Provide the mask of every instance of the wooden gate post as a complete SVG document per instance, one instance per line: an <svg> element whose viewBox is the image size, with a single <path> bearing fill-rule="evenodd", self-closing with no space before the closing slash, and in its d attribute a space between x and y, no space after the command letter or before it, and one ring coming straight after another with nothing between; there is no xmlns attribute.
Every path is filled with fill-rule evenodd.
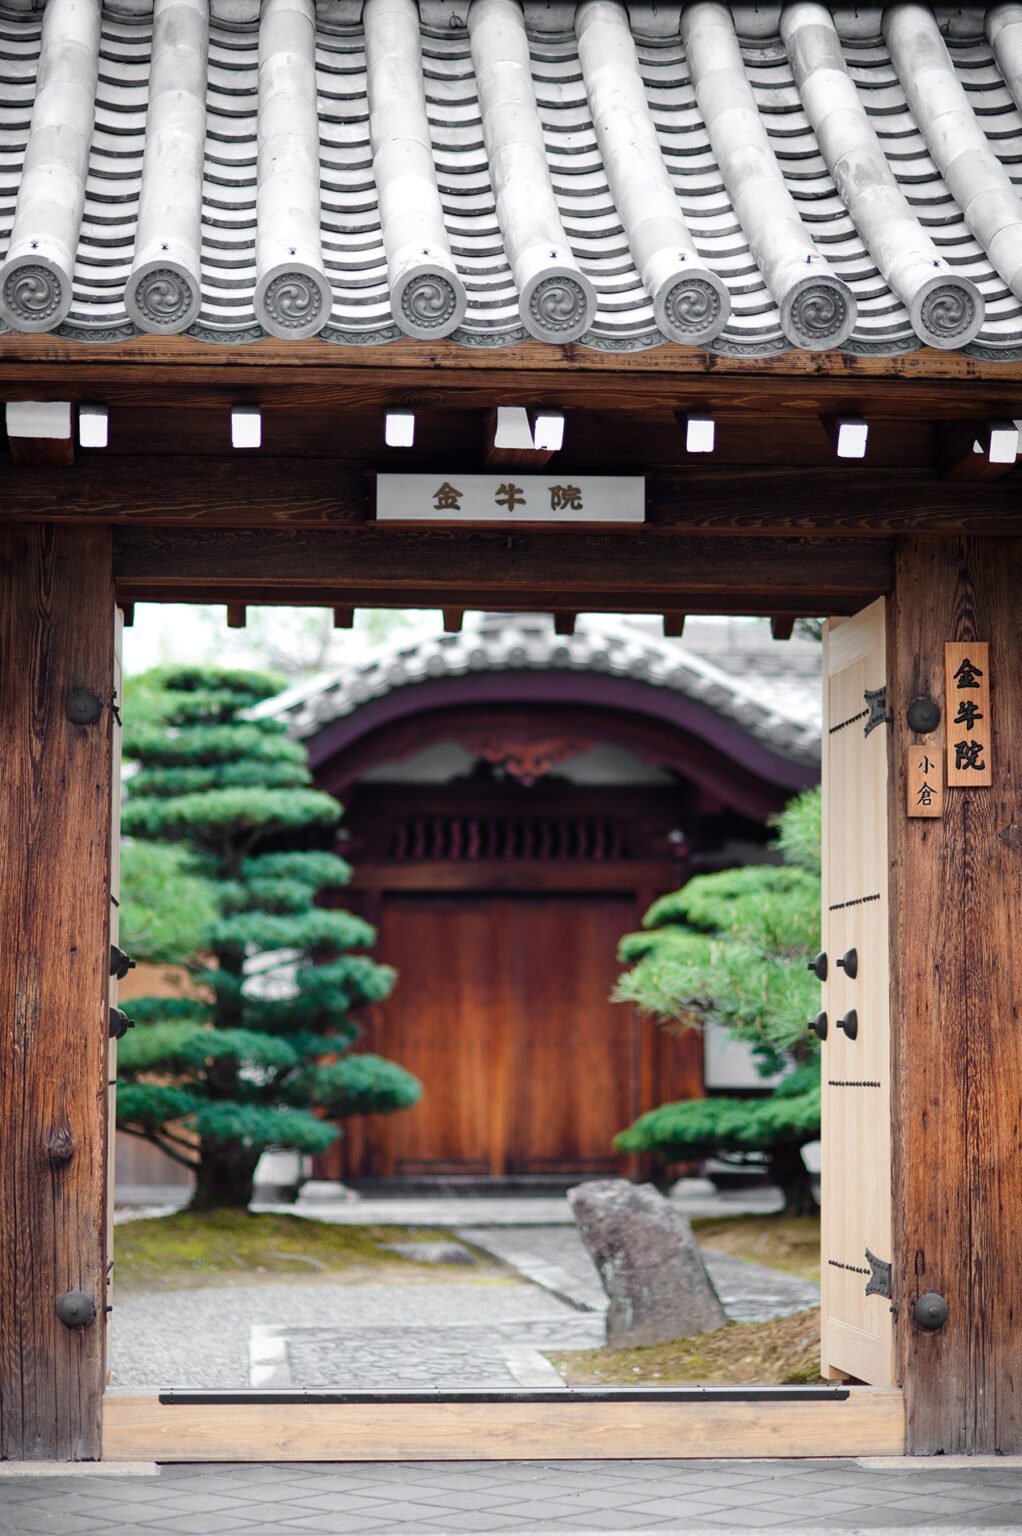
<svg viewBox="0 0 1022 1536"><path fill-rule="evenodd" d="M100 1456L104 1324L109 886L114 619L111 534L108 528L9 525L0 531L0 1124L0 1456L11 1459L91 1459ZM67 1326L57 1315L57 1298L82 1292L96 1312L82 1327ZM96 723L71 723L67 700L73 690L86 690L100 702Z"/></svg>
<svg viewBox="0 0 1022 1536"><path fill-rule="evenodd" d="M898 1306L899 1355L906 1397L908 1449L913 1452L1022 1453L1022 1305L1018 1283L1022 1258L1022 909L1022 539L901 541L889 628L889 703L894 711L889 819L892 862L891 923L894 1145L894 1293ZM990 641L993 784L991 788L946 789L943 819L906 819L907 706L922 695L944 704L944 644L949 640ZM913 1319L914 1302L929 1291L947 1300L947 1323L927 1332Z"/></svg>

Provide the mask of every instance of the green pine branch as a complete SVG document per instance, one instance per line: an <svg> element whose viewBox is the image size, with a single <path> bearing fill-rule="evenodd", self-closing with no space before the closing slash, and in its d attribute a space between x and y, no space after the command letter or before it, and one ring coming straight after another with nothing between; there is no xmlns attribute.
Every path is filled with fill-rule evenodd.
<svg viewBox="0 0 1022 1536"><path fill-rule="evenodd" d="M137 1026L119 1045L118 1124L198 1168L197 1205L246 1204L257 1159L266 1147L291 1146L307 1153L320 1152L340 1134L334 1122L356 1114L391 1112L415 1103L422 1088L403 1068L375 1056L347 1054L360 1038L359 1010L389 995L396 974L364 952L377 940L373 926L350 912L320 905L321 894L347 885L351 866L326 849L306 846L335 826L342 809L332 797L311 788L304 746L287 738L280 721L249 712L275 690L275 680L258 673L210 668L162 668L133 681L126 692L125 745L134 760L121 822L129 838L121 908L125 931L152 937L144 957L177 965L189 984L170 996L141 998L130 1004Z"/></svg>

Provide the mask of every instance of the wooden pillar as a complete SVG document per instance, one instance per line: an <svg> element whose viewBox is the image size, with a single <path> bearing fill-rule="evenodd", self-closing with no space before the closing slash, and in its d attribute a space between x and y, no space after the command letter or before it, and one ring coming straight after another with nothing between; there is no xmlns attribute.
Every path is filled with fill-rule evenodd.
<svg viewBox="0 0 1022 1536"><path fill-rule="evenodd" d="M898 1305L899 1355L906 1397L908 1449L915 1453L1022 1453L1022 905L1022 645L1019 625L1022 588L1022 538L990 540L901 541L889 625L889 701L894 713L890 807L892 1006L894 1106L894 1295ZM993 787L946 790L942 820L908 820L905 814L908 703L925 694L943 704L943 653L946 640L990 641ZM948 1320L937 1332L922 1331L912 1317L915 1300L930 1291L947 1300Z"/></svg>
<svg viewBox="0 0 1022 1536"><path fill-rule="evenodd" d="M107 528L44 525L0 527L0 1071L0 1456L10 1459L93 1459L100 1455L104 1315L111 780L114 620L111 534ZM79 1329L59 1320L56 1300L73 1291L85 1294L95 1308L95 1319ZM101 702L98 722L76 725L67 716L70 691L87 690Z"/></svg>

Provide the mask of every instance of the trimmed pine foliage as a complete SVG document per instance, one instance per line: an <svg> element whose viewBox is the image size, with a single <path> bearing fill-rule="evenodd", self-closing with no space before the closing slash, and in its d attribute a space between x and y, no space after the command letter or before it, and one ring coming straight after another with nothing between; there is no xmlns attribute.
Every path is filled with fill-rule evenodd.
<svg viewBox="0 0 1022 1536"><path fill-rule="evenodd" d="M177 996L139 998L130 1004L138 1026L119 1042L118 1127L150 1141L196 1171L195 1208L246 1207L259 1157L269 1147L286 1146L308 1153L323 1151L340 1133L332 1122L358 1114L389 1112L415 1104L422 1090L416 1079L392 1062L367 1054L349 1054L359 1035L358 1010L389 995L396 973L365 954L377 937L371 925L348 912L315 904L320 893L345 886L351 868L333 853L286 847L335 824L343 812L334 798L311 788L304 746L288 739L280 722L248 713L279 690L275 677L242 670L172 666L149 672L128 685L124 753L138 765L128 782L123 815L122 940L137 958L180 966L188 984Z"/></svg>
<svg viewBox="0 0 1022 1536"><path fill-rule="evenodd" d="M820 1134L819 1042L805 1022L819 1008L819 984L805 964L819 946L821 794L812 789L793 800L778 819L778 845L784 862L778 865L755 865L695 877L681 890L656 901L644 919L644 931L623 938L618 957L631 967L618 982L617 1000L635 1002L669 1029L699 1028L713 1020L750 1045L761 1075L785 1074L768 1098L713 1097L663 1105L645 1114L615 1139L620 1151L657 1152L672 1161L691 1161L713 1156L738 1162L766 1159L772 1178L784 1192L787 1214L804 1214L816 1208L800 1151Z"/></svg>

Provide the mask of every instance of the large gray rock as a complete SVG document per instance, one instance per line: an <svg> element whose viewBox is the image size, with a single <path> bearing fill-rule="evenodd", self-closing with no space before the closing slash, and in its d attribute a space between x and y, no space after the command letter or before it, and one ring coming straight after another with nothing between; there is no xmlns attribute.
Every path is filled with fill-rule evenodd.
<svg viewBox="0 0 1022 1536"><path fill-rule="evenodd" d="M596 1265L610 1302L606 1320L606 1342L613 1349L666 1342L724 1326L728 1320L706 1271L688 1220L650 1184L636 1185L625 1179L588 1182L569 1190L568 1197L579 1232Z"/></svg>

